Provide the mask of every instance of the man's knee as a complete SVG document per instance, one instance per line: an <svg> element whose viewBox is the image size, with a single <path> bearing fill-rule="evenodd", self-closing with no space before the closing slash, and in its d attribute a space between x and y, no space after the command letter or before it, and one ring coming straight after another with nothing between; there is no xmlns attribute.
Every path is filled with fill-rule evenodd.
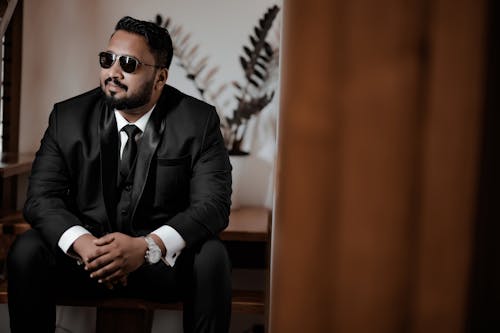
<svg viewBox="0 0 500 333"><path fill-rule="evenodd" d="M200 247L198 252L196 253L194 263L194 269L197 274L201 274L206 277L218 278L222 279L226 276L229 277L231 269L230 261L225 247L221 241L217 239L210 239L203 243Z"/></svg>
<svg viewBox="0 0 500 333"><path fill-rule="evenodd" d="M48 267L50 260L48 254L49 250L38 232L33 229L31 229L16 237L16 239L9 250L7 261L7 272L27 273L33 270L42 267Z"/></svg>

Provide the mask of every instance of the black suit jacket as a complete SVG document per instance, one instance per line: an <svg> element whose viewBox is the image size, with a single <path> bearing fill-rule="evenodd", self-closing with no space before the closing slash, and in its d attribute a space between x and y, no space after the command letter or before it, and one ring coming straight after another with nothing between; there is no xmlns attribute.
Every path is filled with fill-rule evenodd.
<svg viewBox="0 0 500 333"><path fill-rule="evenodd" d="M139 145L133 185L124 190L131 191L132 202L128 233L135 236L147 234L162 225L170 225L183 237L189 247L217 234L227 226L230 207L231 183L231 167L220 130L219 118L214 108L169 86L165 86L161 96L153 111ZM81 225L97 236L114 231L116 203L117 171L119 159L119 140L114 111L107 106L100 87L55 105L49 120L49 125L42 140L33 165L24 212L26 220L55 248L60 237L70 226Z"/></svg>

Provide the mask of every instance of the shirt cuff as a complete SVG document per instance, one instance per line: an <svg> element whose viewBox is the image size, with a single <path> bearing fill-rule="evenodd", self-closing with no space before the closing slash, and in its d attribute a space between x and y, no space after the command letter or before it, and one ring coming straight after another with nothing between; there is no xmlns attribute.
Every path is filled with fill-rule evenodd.
<svg viewBox="0 0 500 333"><path fill-rule="evenodd" d="M170 226L165 225L159 228L152 232L154 234L158 236L162 241L167 251L166 252L165 260L170 266L174 266L175 263L182 250L185 248L186 244L185 240L182 237L175 229Z"/></svg>
<svg viewBox="0 0 500 333"><path fill-rule="evenodd" d="M60 238L58 242L58 245L64 253L68 254L68 252L70 248L77 239L81 236L85 234L90 234L90 232L82 226L77 225L71 227L64 232Z"/></svg>

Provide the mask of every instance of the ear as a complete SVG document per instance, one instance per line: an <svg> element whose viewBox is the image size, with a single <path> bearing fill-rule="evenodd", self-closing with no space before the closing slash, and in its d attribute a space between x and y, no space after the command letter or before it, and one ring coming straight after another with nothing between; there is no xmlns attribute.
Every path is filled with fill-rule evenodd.
<svg viewBox="0 0 500 333"><path fill-rule="evenodd" d="M158 78L156 84L159 88L163 88L163 87L166 83L168 76L168 71L166 68L162 68L159 73L158 76Z"/></svg>

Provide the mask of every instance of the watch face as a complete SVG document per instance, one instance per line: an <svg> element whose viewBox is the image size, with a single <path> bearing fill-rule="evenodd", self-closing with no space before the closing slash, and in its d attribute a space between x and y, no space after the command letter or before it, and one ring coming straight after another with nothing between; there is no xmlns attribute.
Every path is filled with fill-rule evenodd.
<svg viewBox="0 0 500 333"><path fill-rule="evenodd" d="M161 257L161 250L151 237L146 237L144 238L147 244L148 248L148 249L145 256L146 261L150 264L154 264L160 261Z"/></svg>
<svg viewBox="0 0 500 333"><path fill-rule="evenodd" d="M148 256L147 256L149 263L153 264L158 262L160 260L161 254L161 250L158 248L153 248L148 251Z"/></svg>

